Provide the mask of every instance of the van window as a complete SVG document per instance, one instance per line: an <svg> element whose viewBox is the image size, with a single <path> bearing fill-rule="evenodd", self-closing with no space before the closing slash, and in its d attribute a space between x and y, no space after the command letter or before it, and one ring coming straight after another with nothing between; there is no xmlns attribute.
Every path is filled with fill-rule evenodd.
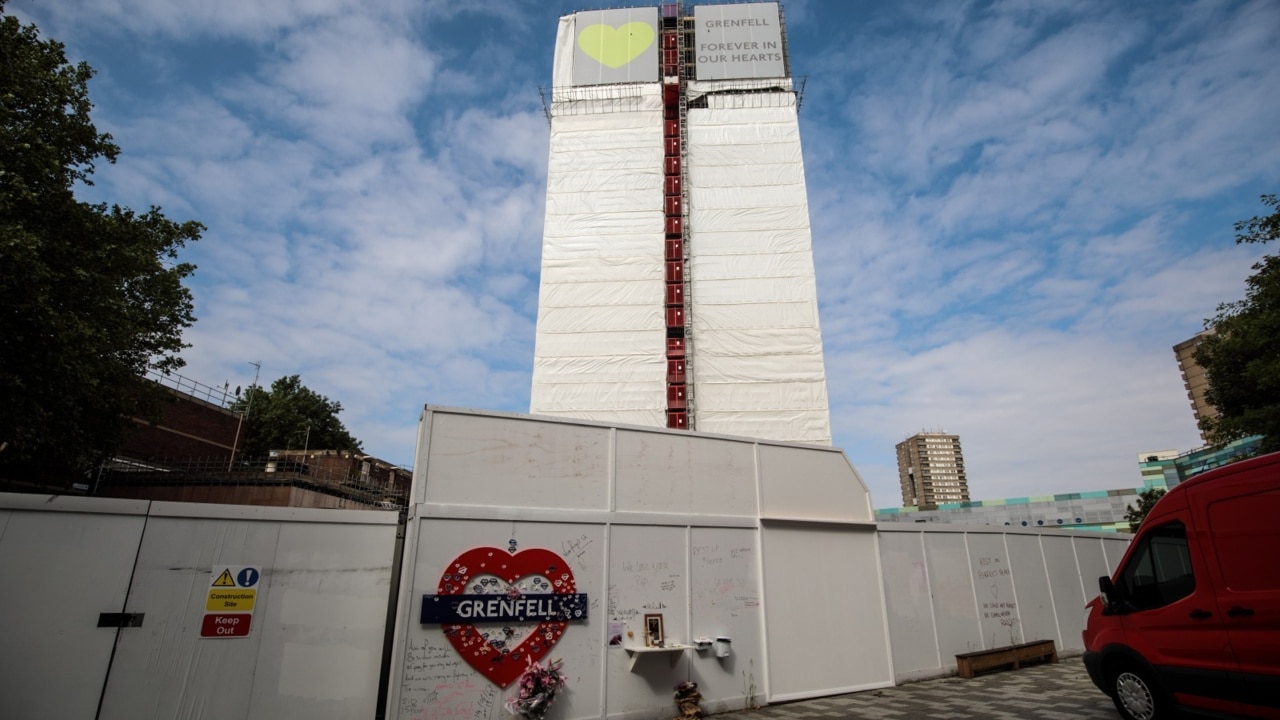
<svg viewBox="0 0 1280 720"><path fill-rule="evenodd" d="M1149 531L1131 557L1120 578L1121 590L1133 610L1145 610L1161 607L1189 595L1196 587L1186 537L1185 526L1180 522L1172 522Z"/></svg>

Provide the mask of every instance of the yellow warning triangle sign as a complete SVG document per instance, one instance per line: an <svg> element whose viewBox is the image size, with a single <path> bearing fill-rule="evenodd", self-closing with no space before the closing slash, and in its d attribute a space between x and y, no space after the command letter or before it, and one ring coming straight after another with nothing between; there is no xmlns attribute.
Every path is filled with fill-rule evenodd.
<svg viewBox="0 0 1280 720"><path fill-rule="evenodd" d="M223 573L213 582L212 587L235 587L236 584L229 570L230 569L224 569Z"/></svg>

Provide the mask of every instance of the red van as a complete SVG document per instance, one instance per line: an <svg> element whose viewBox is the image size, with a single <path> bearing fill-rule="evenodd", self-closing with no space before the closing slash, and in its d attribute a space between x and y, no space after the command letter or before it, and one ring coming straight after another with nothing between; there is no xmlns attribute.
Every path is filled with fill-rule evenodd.
<svg viewBox="0 0 1280 720"><path fill-rule="evenodd" d="M1197 476L1171 489L1148 514L1113 576L1099 578L1101 595L1087 604L1083 661L1093 682L1111 697L1126 720L1158 720L1181 713L1212 717L1280 718L1280 452L1229 465Z"/></svg>

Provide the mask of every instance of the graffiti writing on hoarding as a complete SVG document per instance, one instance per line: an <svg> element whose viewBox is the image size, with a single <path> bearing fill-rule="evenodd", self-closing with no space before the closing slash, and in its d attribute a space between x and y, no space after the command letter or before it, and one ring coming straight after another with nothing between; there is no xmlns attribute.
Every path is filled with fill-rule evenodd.
<svg viewBox="0 0 1280 720"><path fill-rule="evenodd" d="M405 720L459 720L466 718L481 720L494 716L493 707L501 692L494 686L485 682L481 688L474 672L457 656L452 647L442 644L433 644L427 639L410 637L406 647L404 676L401 685L401 697L398 716Z"/></svg>
<svg viewBox="0 0 1280 720"><path fill-rule="evenodd" d="M1017 606L1014 602L991 602L982 604L983 613L982 615L984 619L999 618L1009 618L1013 617Z"/></svg>
<svg viewBox="0 0 1280 720"><path fill-rule="evenodd" d="M993 645L1006 642L1003 637L1007 631L1008 637L1007 643L1013 644L1020 641L1020 621L1012 583L1012 573L1006 561L1000 557L992 555L977 558L974 572L978 588L986 588L980 610L981 618Z"/></svg>
<svg viewBox="0 0 1280 720"><path fill-rule="evenodd" d="M577 565L582 569L586 569L583 559L589 547L593 541L586 533L581 535L561 541L561 555L567 559L578 560Z"/></svg>
<svg viewBox="0 0 1280 720"><path fill-rule="evenodd" d="M424 690L438 682L470 677L472 673L463 667L464 663L447 645L432 645L423 639L409 638L405 658L405 668L403 682L406 689Z"/></svg>

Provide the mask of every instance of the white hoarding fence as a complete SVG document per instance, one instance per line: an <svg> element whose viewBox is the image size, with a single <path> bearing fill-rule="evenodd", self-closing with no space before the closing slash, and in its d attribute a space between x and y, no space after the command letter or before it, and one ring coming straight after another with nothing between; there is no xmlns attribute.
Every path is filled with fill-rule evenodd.
<svg viewBox="0 0 1280 720"><path fill-rule="evenodd" d="M0 494L0 573L22 593L6 593L0 606L6 619L0 653L0 718L70 718L215 717L242 720L376 717L398 520L396 512L256 507Z"/></svg>
<svg viewBox="0 0 1280 720"><path fill-rule="evenodd" d="M962 525L909 528L890 523L879 526L881 564L884 570L884 591L895 678L899 682L949 674L955 671L957 654L1040 640L1053 640L1059 652L1071 654L1082 652L1083 606L1096 593L1096 577L1109 573L1129 542L1129 537L1065 531L1007 531Z"/></svg>

